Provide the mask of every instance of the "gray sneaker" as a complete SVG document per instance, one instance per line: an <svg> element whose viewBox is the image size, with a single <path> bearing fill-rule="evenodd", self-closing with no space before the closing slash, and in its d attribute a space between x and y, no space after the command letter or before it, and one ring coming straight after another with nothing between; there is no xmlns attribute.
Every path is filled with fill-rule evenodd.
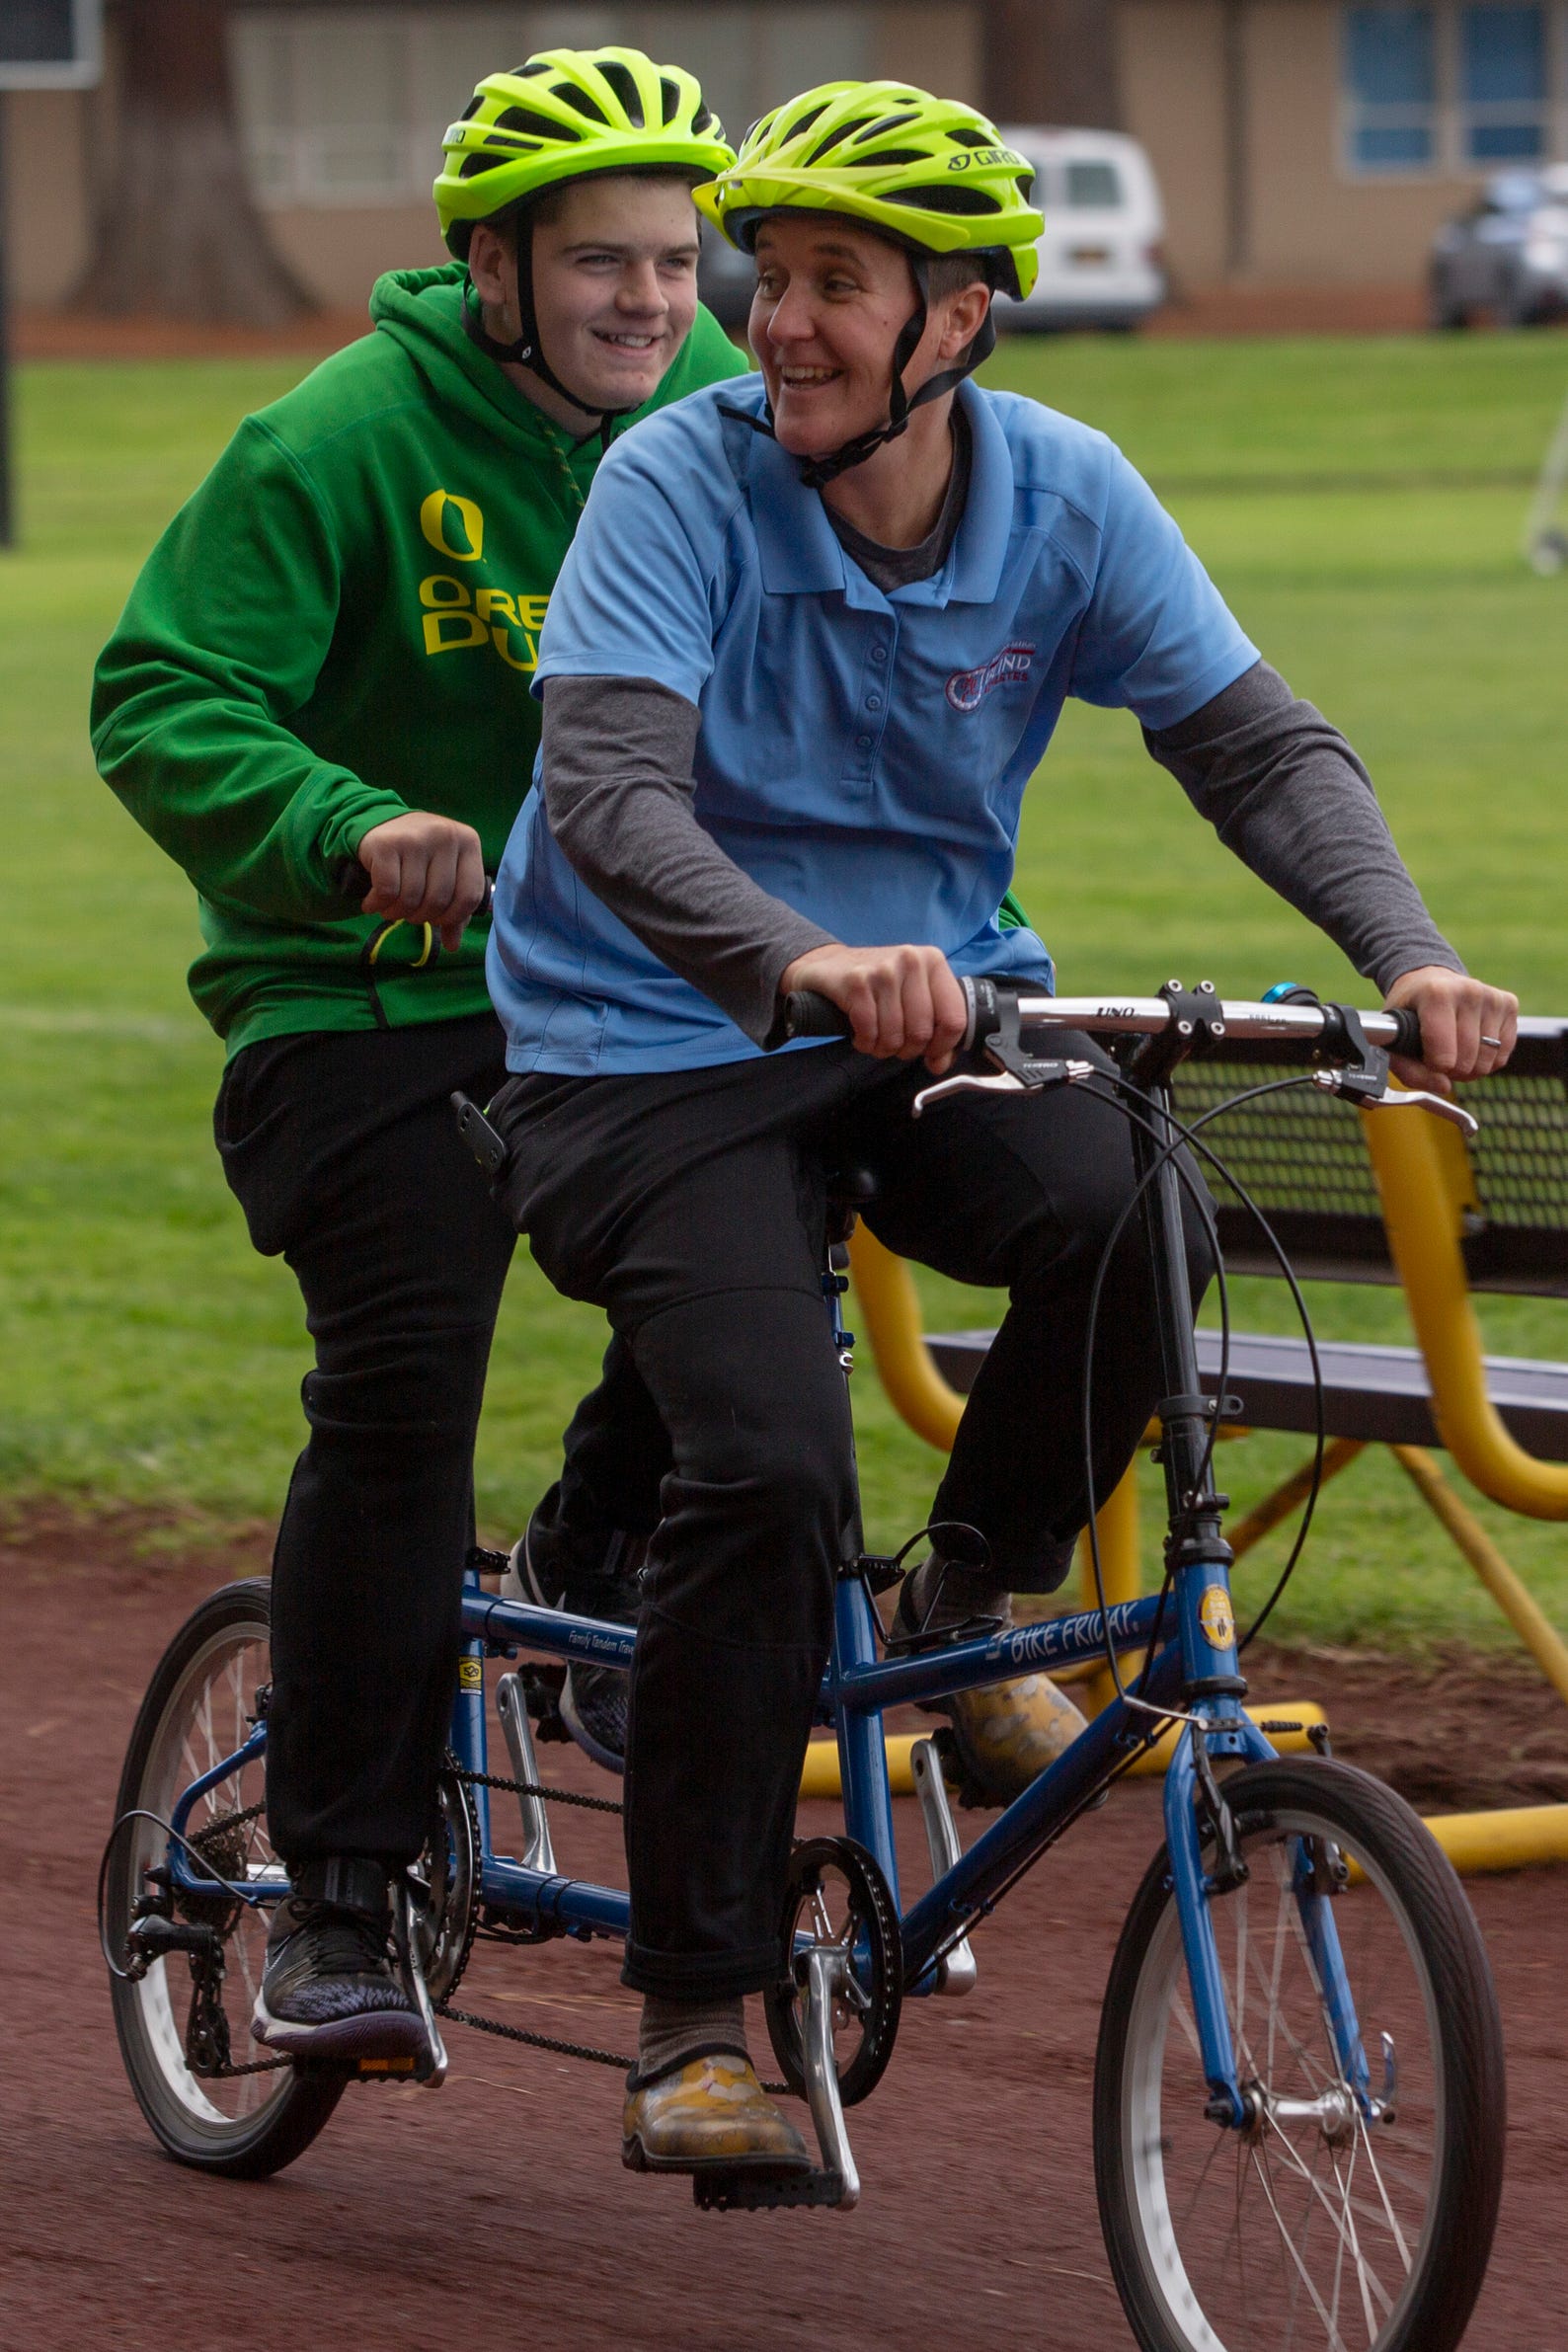
<svg viewBox="0 0 1568 2352"><path fill-rule="evenodd" d="M253 2012L252 2037L276 2051L313 2058L351 2061L422 2059L428 2054L424 2026L393 1966L390 1950L390 1910L384 1907L378 1912L298 1892L278 1909L269 1935L262 1982Z"/></svg>
<svg viewBox="0 0 1568 2352"><path fill-rule="evenodd" d="M597 1667L575 1661L570 1665L560 1703L561 1718L577 1744L600 1766L616 1774L624 1771L628 1709L628 1677L616 1668Z"/></svg>
<svg viewBox="0 0 1568 2352"><path fill-rule="evenodd" d="M647 1550L647 1538L616 1529L590 1560L558 1520L559 1484L548 1491L512 1548L501 1584L502 1596L551 1609L567 1608L603 1621L635 1624L639 1598L637 1577ZM627 1678L621 1670L574 1661L569 1665L560 1702L561 1719L574 1741L602 1768L617 1773L624 1771L627 1712Z"/></svg>

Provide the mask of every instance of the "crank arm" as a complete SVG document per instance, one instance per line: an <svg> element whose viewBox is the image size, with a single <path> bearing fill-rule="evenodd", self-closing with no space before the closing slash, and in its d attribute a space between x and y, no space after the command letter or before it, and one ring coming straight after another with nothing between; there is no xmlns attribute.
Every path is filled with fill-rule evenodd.
<svg viewBox="0 0 1568 2352"><path fill-rule="evenodd" d="M426 2033L430 2057L429 2068L418 2077L427 2087L439 2087L447 2076L448 2058L431 2005L419 1953L418 1926L412 1890L403 1878L394 1884L394 1938L405 1981Z"/></svg>
<svg viewBox="0 0 1568 2352"><path fill-rule="evenodd" d="M1424 1110L1457 1127L1464 1136L1471 1137L1478 1133L1478 1122L1472 1114L1451 1099L1424 1090L1403 1090L1379 1095L1357 1097L1357 1107L1371 1111L1409 1108ZM1313 1084L1330 1093L1340 1093L1340 1073L1335 1071L1313 1072Z"/></svg>
<svg viewBox="0 0 1568 2352"><path fill-rule="evenodd" d="M539 1772L521 1679L516 1673L503 1675L497 1687L496 1702L516 1781L529 1787L538 1787ZM523 1847L518 1857L523 1866L554 1876L557 1868L545 1801L536 1795L519 1794Z"/></svg>
<svg viewBox="0 0 1568 2352"><path fill-rule="evenodd" d="M934 1883L958 1864L962 1851L956 1825L953 1820L935 1741L928 1737L915 1740L910 1753L910 1764L927 1840ZM935 1991L952 1998L969 1994L978 1979L977 1961L967 1936L955 1944L937 1965Z"/></svg>
<svg viewBox="0 0 1568 2352"><path fill-rule="evenodd" d="M836 2210L847 2211L857 2204L860 2193L859 2175L849 2145L838 2084L833 2038L834 2002L849 1964L843 1952L817 1946L805 1954L803 2057L807 2095L825 2173L841 2186L833 2202Z"/></svg>

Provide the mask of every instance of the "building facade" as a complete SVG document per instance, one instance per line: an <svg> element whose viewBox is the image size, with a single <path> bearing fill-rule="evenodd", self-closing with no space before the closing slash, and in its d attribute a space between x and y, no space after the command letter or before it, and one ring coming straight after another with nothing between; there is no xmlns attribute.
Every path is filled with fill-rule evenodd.
<svg viewBox="0 0 1568 2352"><path fill-rule="evenodd" d="M439 258L429 192L443 129L483 71L554 42L628 41L692 66L733 133L791 89L833 76L899 75L975 100L1005 120L1083 118L1086 106L1143 140L1166 197L1168 257L1177 287L1388 285L1418 281L1433 228L1464 203L1490 170L1568 156L1568 0L270 0L231 8L231 54L237 109L253 186L280 254L326 306L355 305L379 269ZM15 93L3 101L12 285L17 300L43 307L66 300L82 281L115 142L117 8L109 0L107 79L97 92Z"/></svg>

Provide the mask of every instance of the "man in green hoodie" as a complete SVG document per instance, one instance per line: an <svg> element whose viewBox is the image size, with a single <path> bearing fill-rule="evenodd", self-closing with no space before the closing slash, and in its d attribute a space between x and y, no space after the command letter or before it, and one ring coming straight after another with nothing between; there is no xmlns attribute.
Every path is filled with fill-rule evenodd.
<svg viewBox="0 0 1568 2352"><path fill-rule="evenodd" d="M460 1573L472 1527L472 1451L491 1338L514 1234L451 1134L450 1092L487 1099L504 1081L504 1036L489 1003L476 914L532 771L540 715L529 690L544 612L602 450L631 421L745 365L696 298L697 230L688 189L734 160L692 77L629 49L552 50L485 81L449 134L435 200L454 264L382 277L371 296L372 332L246 423L150 557L96 672L92 739L104 778L196 885L204 949L191 971L192 993L229 1050L215 1114L216 1143L259 1251L283 1255L300 1284L316 1359L301 1391L311 1436L295 1467L274 1550L268 1787L270 1832L294 1883L272 1932L253 2032L275 2048L337 2059L419 2055L424 2033L388 1958L388 1881L416 1858L429 1834L458 1652ZM574 1448L580 1463L661 1444L639 1383L612 1371Z"/></svg>

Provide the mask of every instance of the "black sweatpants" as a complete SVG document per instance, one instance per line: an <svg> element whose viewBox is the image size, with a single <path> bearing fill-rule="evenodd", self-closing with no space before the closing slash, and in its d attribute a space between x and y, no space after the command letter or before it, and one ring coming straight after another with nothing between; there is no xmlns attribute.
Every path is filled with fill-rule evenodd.
<svg viewBox="0 0 1568 2352"><path fill-rule="evenodd" d="M268 1796L272 1839L291 1866L332 1853L371 1853L395 1870L416 1857L428 1835L455 1682L462 1567L472 1535L472 1453L492 1334L516 1234L457 1135L448 1097L457 1088L483 1104L505 1077L503 1033L492 1015L386 1031L315 1034L260 1042L242 1050L226 1068L213 1118L217 1146L258 1251L283 1255L300 1284L316 1360L301 1388L309 1440L295 1466L275 1544L273 1589L273 1693L269 1712ZM611 1344L603 1380L573 1421L561 1514L590 1549L594 1532L651 1524L668 1447L625 1351Z"/></svg>
<svg viewBox="0 0 1568 2352"><path fill-rule="evenodd" d="M850 1421L819 1283L827 1174L833 1166L869 1166L879 1187L865 1222L891 1248L966 1282L1008 1289L1011 1306L971 1396L930 1517L966 1521L986 1535L999 1579L1014 1590L1053 1589L1086 1513L1080 1392L1089 1294L1106 1235L1133 1189L1129 1131L1113 1107L1075 1089L1034 1098L964 1096L913 1122L909 1104L926 1073L832 1046L704 1069L590 1079L536 1073L508 1081L491 1109L511 1149L501 1191L541 1266L563 1292L603 1305L649 1390L672 1450L649 1560L631 1690L625 1821L632 1907L626 1982L650 1994L736 1994L760 1989L776 1968L777 1912L803 1755L830 1636L834 1570L858 1544ZM1104 1287L1093 1376L1097 1492L1107 1495L1130 1459L1160 1392L1141 1230L1134 1217ZM1194 1219L1188 1234L1195 1292L1208 1259ZM1075 1040L1060 1049L1103 1062L1095 1048Z"/></svg>

